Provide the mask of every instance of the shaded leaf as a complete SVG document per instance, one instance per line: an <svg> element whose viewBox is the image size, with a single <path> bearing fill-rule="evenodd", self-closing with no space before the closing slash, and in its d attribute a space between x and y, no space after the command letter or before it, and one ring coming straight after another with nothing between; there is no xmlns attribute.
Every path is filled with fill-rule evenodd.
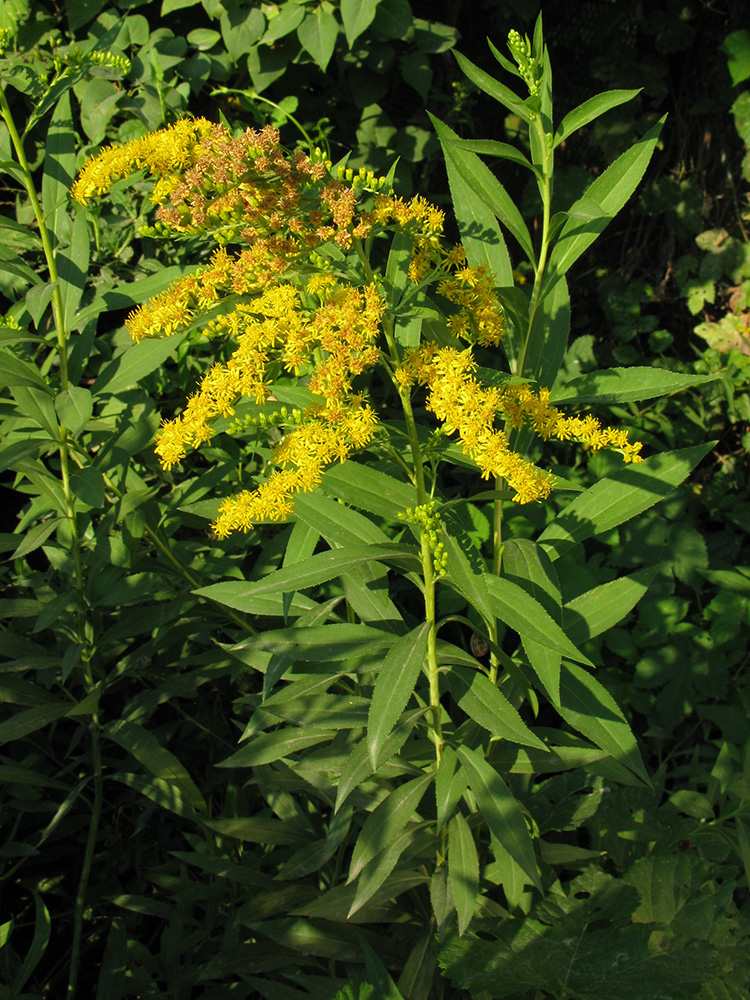
<svg viewBox="0 0 750 1000"><path fill-rule="evenodd" d="M457 750L457 755L466 769L469 785L477 800L477 805L491 832L528 876L533 885L541 889L538 869L531 838L521 809L500 775L479 751L463 746Z"/></svg>

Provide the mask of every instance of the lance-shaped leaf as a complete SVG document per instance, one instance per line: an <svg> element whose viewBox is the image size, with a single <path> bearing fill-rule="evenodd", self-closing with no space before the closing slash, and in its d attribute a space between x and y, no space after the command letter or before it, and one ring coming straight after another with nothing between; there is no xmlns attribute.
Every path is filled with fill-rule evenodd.
<svg viewBox="0 0 750 1000"><path fill-rule="evenodd" d="M590 186L583 197L570 208L569 213L571 217L563 228L550 256L549 266L550 282L565 274L573 264L596 239L632 195L641 179L651 158L665 119L663 117L637 142L604 171ZM575 218L580 206L584 218ZM594 216L589 206L595 206L597 210Z"/></svg>
<svg viewBox="0 0 750 1000"><path fill-rule="evenodd" d="M564 662L560 682L560 703L557 710L569 724L627 768L649 787L651 782L643 764L635 738L622 712L612 696L602 684L587 672L576 665Z"/></svg>
<svg viewBox="0 0 750 1000"><path fill-rule="evenodd" d="M127 751L153 775L158 779L177 785L197 812L206 812L206 804L200 791L187 770L175 755L160 744L154 734L136 723L120 719L105 725L104 732L107 737Z"/></svg>
<svg viewBox="0 0 750 1000"><path fill-rule="evenodd" d="M602 405L645 400L673 393L709 382L722 376L718 374L704 375L688 375L663 369L641 366L628 368L615 368L585 374L571 380L551 393L550 401L555 404L570 402L579 405Z"/></svg>
<svg viewBox="0 0 750 1000"><path fill-rule="evenodd" d="M481 69L459 52L453 52L464 74L483 92L501 104L528 124L534 122L534 114L525 103L514 92Z"/></svg>
<svg viewBox="0 0 750 1000"><path fill-rule="evenodd" d="M521 809L500 775L479 751L462 746L456 752L466 770L469 785L477 801L477 805L493 835L527 875L533 885L541 890L540 878L531 838Z"/></svg>
<svg viewBox="0 0 750 1000"><path fill-rule="evenodd" d="M474 197L478 196L518 242L532 264L535 258L531 236L522 215L512 199L501 183L476 154L461 148L455 144L455 135L450 129L431 116L442 143L446 164L451 157L453 168ZM503 285L512 283L503 281L498 277L498 284Z"/></svg>
<svg viewBox="0 0 750 1000"><path fill-rule="evenodd" d="M243 640L233 651L259 650L277 655L288 655L303 662L322 662L342 660L367 653L378 655L393 644L395 638L392 634L370 626L352 623L334 623L334 624L287 628L262 632Z"/></svg>
<svg viewBox="0 0 750 1000"><path fill-rule="evenodd" d="M477 851L471 829L461 813L456 813L451 820L449 826L449 847L448 860L450 885L458 917L459 935L463 935L468 926L475 911L478 900L479 866Z"/></svg>
<svg viewBox="0 0 750 1000"><path fill-rule="evenodd" d="M390 520L396 520L400 512L416 503L416 494L413 486L378 470L351 460L331 466L324 474L321 489L350 505Z"/></svg>
<svg viewBox="0 0 750 1000"><path fill-rule="evenodd" d="M392 843L411 819L427 788L434 778L434 773L427 773L403 784L381 801L365 822L354 848L347 882L353 881L368 862Z"/></svg>
<svg viewBox="0 0 750 1000"><path fill-rule="evenodd" d="M134 344L111 361L104 369L96 380L92 390L95 395L114 395L129 387L136 385L140 380L162 365L177 349L186 335L185 332L168 337L145 341L139 344Z"/></svg>
<svg viewBox="0 0 750 1000"><path fill-rule="evenodd" d="M469 140L457 139L450 143L460 149L472 152L478 155L484 155L502 158L523 166L538 175L538 171L523 153L514 146L494 140Z"/></svg>
<svg viewBox="0 0 750 1000"><path fill-rule="evenodd" d="M553 144L553 150L576 131L608 111L629 101L638 95L641 90L615 90L599 94L585 101L566 115L557 130Z"/></svg>
<svg viewBox="0 0 750 1000"><path fill-rule="evenodd" d="M339 779L335 811L339 810L347 798L356 787L369 778L375 769L372 763L367 742L363 739L354 748L344 763ZM426 706L404 715L386 740L381 750L378 764L380 768L399 752L417 722L430 708Z"/></svg>
<svg viewBox="0 0 750 1000"><path fill-rule="evenodd" d="M655 566L640 571L628 577L624 577L596 587L570 601L564 608L564 617L566 632L574 642L581 643L608 630L624 618L645 594L659 567Z"/></svg>
<svg viewBox="0 0 750 1000"><path fill-rule="evenodd" d="M630 465L594 485L574 499L539 536L538 542L546 547L553 561L580 541L616 527L646 510L672 493L698 463L714 447L715 441L709 443L672 452L653 455L640 463Z"/></svg>
<svg viewBox="0 0 750 1000"><path fill-rule="evenodd" d="M356 882L356 891L347 915L348 920L363 907L380 888L396 867L402 854L413 845L418 835L423 829L426 824L411 824L398 835L394 837L387 847L365 865ZM398 882L394 888L398 891Z"/></svg>
<svg viewBox="0 0 750 1000"><path fill-rule="evenodd" d="M536 748L545 751L547 747L525 724L517 711L499 689L485 674L477 672L468 680L465 675L454 671L450 674L449 683L452 694L463 711L471 718L495 737L505 739L515 743Z"/></svg>
<svg viewBox="0 0 750 1000"><path fill-rule="evenodd" d="M199 596L225 603L239 610L250 610L243 607L244 600L251 604L253 599L258 596L281 592L289 593L324 583L373 560L396 563L408 569L419 570L421 564L415 547L403 544L389 543L374 545L360 545L319 553L300 563L273 572L256 582L247 583L243 589L236 588L236 584L216 584L193 591Z"/></svg>
<svg viewBox="0 0 750 1000"><path fill-rule="evenodd" d="M254 767L276 761L319 743L331 740L336 734L336 730L329 728L316 728L308 727L304 729L286 727L273 732L264 733L251 737L248 743L233 755L217 764L218 767Z"/></svg>
<svg viewBox="0 0 750 1000"><path fill-rule="evenodd" d="M545 648L569 657L575 661L591 665L589 660L577 649L560 627L550 616L541 604L532 597L520 586L500 577L488 577L486 581L491 602L494 612L499 619L517 632L523 638L527 638Z"/></svg>
<svg viewBox="0 0 750 1000"><path fill-rule="evenodd" d="M454 212L468 260L472 266L485 265L495 276L498 287L508 287L513 284L512 267L503 236L494 214L475 187L477 180L475 175L477 171L486 179L487 175L494 180L494 176L476 155L457 148L452 143L459 138L456 133L434 116L429 115L441 143L445 160Z"/></svg>
<svg viewBox="0 0 750 1000"><path fill-rule="evenodd" d="M543 297L534 315L524 356L524 373L528 376L534 377L541 386L551 387L555 380L562 364L569 338L571 309L569 291L566 279L562 275L550 292Z"/></svg>
<svg viewBox="0 0 750 1000"><path fill-rule="evenodd" d="M425 622L406 635L397 639L387 652L375 683L367 721L367 739L372 765L377 768L380 752L410 698L426 657L430 622Z"/></svg>

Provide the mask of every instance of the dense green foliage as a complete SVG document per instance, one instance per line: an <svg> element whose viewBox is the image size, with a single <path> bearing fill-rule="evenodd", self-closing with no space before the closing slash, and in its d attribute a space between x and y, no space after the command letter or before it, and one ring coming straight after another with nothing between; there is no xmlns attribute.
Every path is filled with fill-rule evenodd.
<svg viewBox="0 0 750 1000"><path fill-rule="evenodd" d="M546 114L542 56L520 83L491 53L514 26L533 35L538 3L478 4L476 16L451 3L381 2L77 2L59 9L34 0L6 0L0 24L13 32L2 66L0 253L0 468L6 501L0 607L0 997L90 996L100 998L512 998L516 1000L741 1000L750 985L750 693L745 682L750 634L748 447L750 440L750 219L750 38L738 4L659 3L645 13L627 0L543 7L554 77L554 170L540 121ZM179 336L131 344L124 317L209 256L210 244L196 237L157 239L142 173L83 209L68 197L76 173L104 142L127 142L189 113L240 127L277 124L284 143L323 147L334 162L392 173L397 194L422 194L451 212L471 263L491 265L510 326L502 351L479 349L482 378L533 377L567 413L588 410L642 442L645 464L624 467L619 455L515 438L513 444L562 480L548 502L517 505L443 438L416 396L414 435L406 447L410 419L382 374L368 376L389 443L328 469L318 490L297 497L293 521L219 539L209 530L220 500L268 473L273 447L308 398L297 378L278 377L274 399L222 419L218 436L169 472L152 451L161 420L175 416L224 347L192 326ZM383 273L400 349L421 335L439 342L444 305L429 288L403 306L411 244L390 232L368 261ZM420 454L435 485L449 572L434 580L435 540L403 514L424 500L403 470ZM430 624L422 595L435 589L439 674L421 673ZM24 165L8 126L23 128ZM352 281L358 264L330 257Z"/></svg>

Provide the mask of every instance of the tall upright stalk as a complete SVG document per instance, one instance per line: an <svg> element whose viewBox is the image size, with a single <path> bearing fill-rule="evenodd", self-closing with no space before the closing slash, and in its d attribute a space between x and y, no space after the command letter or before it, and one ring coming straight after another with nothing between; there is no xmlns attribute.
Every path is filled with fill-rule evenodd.
<svg viewBox="0 0 750 1000"><path fill-rule="evenodd" d="M61 393L69 390L68 357L69 330L66 323L56 259L43 207L40 203L22 140L17 128L4 89L0 85L0 113L6 125L21 172L23 183L36 220L52 289L51 303L56 337ZM99 733L98 713L94 710L90 726L93 768L94 796L83 861L76 894L73 933L66 1000L75 1000L80 963L85 903L92 867L103 800L103 777ZM81 666L85 690L87 694L95 687L90 660L91 637L87 620L82 553L70 476L71 466L71 440L67 428L59 421L58 428L58 449L60 460L60 473L65 503L65 513L71 540L71 550L74 562L77 617L77 639L83 652Z"/></svg>
<svg viewBox="0 0 750 1000"><path fill-rule="evenodd" d="M44 213L38 197L22 140L17 129L3 88L0 85L0 112L7 127L22 174L23 181L37 224L52 288L51 302L56 336L60 378L60 392L66 392L69 387L68 364L68 345L69 331L66 326L64 310L56 261ZM58 426L58 448L60 459L61 478L66 507L65 512L71 537L71 548L74 561L77 614L77 638L84 652L90 643L87 633L86 610L82 558L75 508L75 500L70 483L70 442L68 429L60 422ZM83 667L89 688L93 685L88 656L84 654Z"/></svg>

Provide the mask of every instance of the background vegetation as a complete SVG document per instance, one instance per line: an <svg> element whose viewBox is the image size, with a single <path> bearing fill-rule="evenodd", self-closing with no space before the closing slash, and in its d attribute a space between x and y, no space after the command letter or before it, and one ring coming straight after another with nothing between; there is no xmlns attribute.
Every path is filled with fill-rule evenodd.
<svg viewBox="0 0 750 1000"><path fill-rule="evenodd" d="M558 151L554 209L569 204L666 111L670 116L643 184L613 224L570 273L573 325L560 383L601 367L649 364L682 374L719 376L696 390L600 410L603 419L630 427L651 451L715 444L687 483L643 515L568 553L566 602L645 564L659 567L645 598L619 625L581 646L631 725L652 784L643 783L609 757L590 762L570 733L569 765L553 771L517 745L506 752L511 790L528 811L554 892L544 897L483 858L483 876L499 883L476 928L459 938L449 903L438 927L441 885L412 879L373 899L361 921L343 921L339 897L320 895L320 878L341 886L354 841L345 809L333 822L324 788L336 754L307 754L302 772L259 758L250 766L225 766L242 736L268 729L252 634L278 624L279 607L249 616L194 593L220 580L258 579L311 553L297 525L220 542L205 529L219 485L243 485L268 457L260 448L249 460L232 437L204 450L178 475L160 470L152 451L159 418L179 411L213 353L207 340L153 341L130 356L124 315L206 254L200 244L165 242L140 233L148 209L146 185L118 186L89 220L66 196L78 168L102 143L126 141L190 113L241 125L273 122L292 146L300 127L337 159L385 173L397 157L395 189L451 206L445 169L428 110L465 138L523 142L522 126L460 73L455 50L489 72L497 70L484 36L501 46L511 26L531 33L539 4L329 0L272 4L181 0L46 3L5 0L0 25L15 30L2 81L15 121L25 123L50 74L78 74L68 107L53 95L24 138L69 293L63 307L70 331L66 399L52 402L45 387L60 376L49 309L53 288L7 128L0 128L0 239L2 475L0 709L0 996L28 998L79 994L109 1000L131 997L267 997L272 1000L369 996L559 998L745 997L750 983L750 691L746 681L750 632L748 445L750 441L750 214L750 35L742 2L597 2L544 4L544 25L555 73L556 119L602 89L643 88L639 95L565 142ZM61 424L81 462L65 474L77 508L86 565L75 565L57 449ZM615 457L566 453L564 474L586 487L613 472ZM503 161L498 173L526 219L538 217L537 195L521 168ZM521 540L540 532L548 515L537 506L518 509L507 530ZM480 504L464 507L463 528L478 545L490 536L487 513ZM75 56L97 47L128 58L126 72ZM457 624L451 642L468 650L472 631ZM298 703L273 718L302 726ZM542 705L534 725L552 730L558 723ZM370 810L367 786L351 809ZM519 282L530 277L510 245Z"/></svg>

